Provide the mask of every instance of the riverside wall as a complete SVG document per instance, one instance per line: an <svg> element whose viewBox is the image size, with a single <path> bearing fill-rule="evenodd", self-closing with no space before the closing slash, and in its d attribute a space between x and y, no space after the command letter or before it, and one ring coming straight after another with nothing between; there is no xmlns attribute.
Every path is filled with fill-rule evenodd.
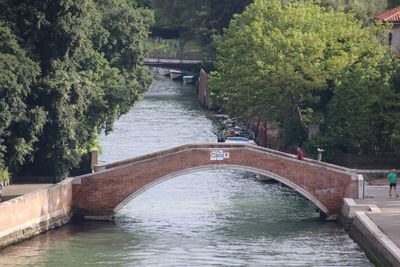
<svg viewBox="0 0 400 267"><path fill-rule="evenodd" d="M72 177L51 187L33 192L2 203L0 203L0 248L28 239L46 231L65 224L69 222L72 215Z"/></svg>
<svg viewBox="0 0 400 267"><path fill-rule="evenodd" d="M374 204L357 204L353 199L345 198L342 207L339 217L339 221L345 228L351 238L363 249L370 260L377 266L400 266L400 250L398 246L369 218L368 214L377 214L381 213L380 209Z"/></svg>

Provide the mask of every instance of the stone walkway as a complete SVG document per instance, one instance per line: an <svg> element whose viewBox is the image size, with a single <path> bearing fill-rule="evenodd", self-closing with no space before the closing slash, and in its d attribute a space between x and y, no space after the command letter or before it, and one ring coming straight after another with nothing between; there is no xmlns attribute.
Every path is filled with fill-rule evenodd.
<svg viewBox="0 0 400 267"><path fill-rule="evenodd" d="M400 198L396 198L395 195L391 197L389 196L388 185L369 185L367 191L367 198L361 199L355 199L356 204L374 204L381 211L377 213L365 213L378 227L390 239L400 248ZM400 185L398 189L399 192Z"/></svg>
<svg viewBox="0 0 400 267"><path fill-rule="evenodd" d="M26 194L45 188L52 186L54 184L13 184L6 187L2 190L2 194L1 201L6 201Z"/></svg>

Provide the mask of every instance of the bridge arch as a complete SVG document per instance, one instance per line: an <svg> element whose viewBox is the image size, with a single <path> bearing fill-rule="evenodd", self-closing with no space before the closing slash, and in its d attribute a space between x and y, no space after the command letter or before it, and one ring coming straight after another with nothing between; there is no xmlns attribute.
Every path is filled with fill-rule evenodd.
<svg viewBox="0 0 400 267"><path fill-rule="evenodd" d="M312 195L306 191L289 180L285 178L270 172L264 170L248 167L236 165L222 165L217 166L213 165L206 165L204 166L191 168L180 171L175 172L159 178L138 190L134 192L117 205L113 210L114 213L116 213L132 200L143 193L155 186L168 180L187 174L208 170L214 170L227 169L248 171L254 173L266 176L275 180L293 189L305 197L319 208L324 214L328 214L329 210L317 199Z"/></svg>
<svg viewBox="0 0 400 267"><path fill-rule="evenodd" d="M358 194L358 188L356 176L350 169L311 160L299 161L292 155L252 145L232 144L219 144L206 144L186 145L135 158L104 165L97 168L98 172L77 177L73 181L73 209L75 214L94 219L105 219L110 218L131 199L158 183L186 173L207 169L218 168L242 169L268 176L292 188L310 200L323 212L328 215L337 214L341 206L344 197L356 198Z"/></svg>

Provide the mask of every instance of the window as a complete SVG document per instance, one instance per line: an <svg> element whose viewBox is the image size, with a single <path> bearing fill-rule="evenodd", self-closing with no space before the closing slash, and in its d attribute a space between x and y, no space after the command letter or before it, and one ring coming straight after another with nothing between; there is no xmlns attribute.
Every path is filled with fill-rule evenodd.
<svg viewBox="0 0 400 267"><path fill-rule="evenodd" d="M391 45L392 45L392 33L390 32L388 36L388 44Z"/></svg>

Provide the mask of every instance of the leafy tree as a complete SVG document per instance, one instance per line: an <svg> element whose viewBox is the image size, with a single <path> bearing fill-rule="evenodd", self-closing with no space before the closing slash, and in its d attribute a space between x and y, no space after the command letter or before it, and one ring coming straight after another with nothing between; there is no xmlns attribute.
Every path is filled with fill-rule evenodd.
<svg viewBox="0 0 400 267"><path fill-rule="evenodd" d="M350 12L354 13L355 17L363 21L368 22L377 14L385 10L388 6L388 0L371 0L367 1L363 0L321 0L321 5L325 7L332 7L335 11L344 12Z"/></svg>
<svg viewBox="0 0 400 267"><path fill-rule="evenodd" d="M227 27L233 15L237 13L241 13L247 5L251 4L251 0L222 0L218 1L214 0L185 0L187 1L175 0L168 1L160 0L152 0L151 4L155 11L156 17L156 26L163 29L175 29L176 33L176 37L179 37L185 40L196 38L206 44L210 43L213 35L222 33L223 28Z"/></svg>
<svg viewBox="0 0 400 267"><path fill-rule="evenodd" d="M400 1L398 0L388 0L388 7L391 8L397 7L400 6Z"/></svg>
<svg viewBox="0 0 400 267"><path fill-rule="evenodd" d="M30 75L26 75L25 79L32 82L23 82L23 89L30 92L29 96L21 95L19 101L26 99L25 103L30 113L35 111L20 130L25 135L30 136L29 131L36 133L36 139L31 139L33 147L27 150L33 158L33 162L23 164L23 171L35 174L55 176L57 180L64 178L70 170L78 165L83 154L88 151L101 130L111 131L114 120L128 110L149 85L150 81L147 69L142 63L145 50L144 44L152 18L152 13L148 10L134 8L134 3L122 0L118 1L107 1L60 0L56 1L2 1L5 12L1 18L8 22L22 47L26 47L30 55L39 64L33 65ZM4 143L9 142L19 134L14 129ZM5 71L14 72L8 65ZM22 159L18 161L19 168L23 163ZM18 155L7 148L13 156ZM21 68L23 74L29 71ZM14 90L17 84L9 86ZM20 61L25 59L20 55ZM36 124L34 114L38 119ZM6 77L6 84L10 79Z"/></svg>
<svg viewBox="0 0 400 267"><path fill-rule="evenodd" d="M33 144L37 141L43 127L46 115L43 108L38 106L29 106L29 97L31 94L31 86L35 81L39 74L39 68L38 64L29 58L26 51L20 47L16 37L5 23L0 22L0 170L4 169L8 166L13 172L24 162L27 157L31 159L31 155L34 151Z"/></svg>
<svg viewBox="0 0 400 267"><path fill-rule="evenodd" d="M367 134L368 127L379 122L381 117L372 115L365 117L374 105L372 100L394 93L389 83L394 69L393 63L387 55L388 51L387 47L381 44L375 28L366 28L350 14L323 9L311 3L297 3L284 5L278 0L265 1L257 0L241 14L235 17L223 36L216 40L217 54L216 66L218 71L214 73L211 82L211 88L217 102L224 106L235 116L249 117L258 116L268 121L279 121L283 129L293 128L294 125L306 132L309 124L315 123L325 126L327 136L336 131L344 134L335 136L334 142L349 144L339 139L345 136L363 143L371 141L382 130L382 126ZM287 144L300 141L293 138ZM305 134L298 133L299 136L305 137ZM343 108L348 108L347 114Z"/></svg>

